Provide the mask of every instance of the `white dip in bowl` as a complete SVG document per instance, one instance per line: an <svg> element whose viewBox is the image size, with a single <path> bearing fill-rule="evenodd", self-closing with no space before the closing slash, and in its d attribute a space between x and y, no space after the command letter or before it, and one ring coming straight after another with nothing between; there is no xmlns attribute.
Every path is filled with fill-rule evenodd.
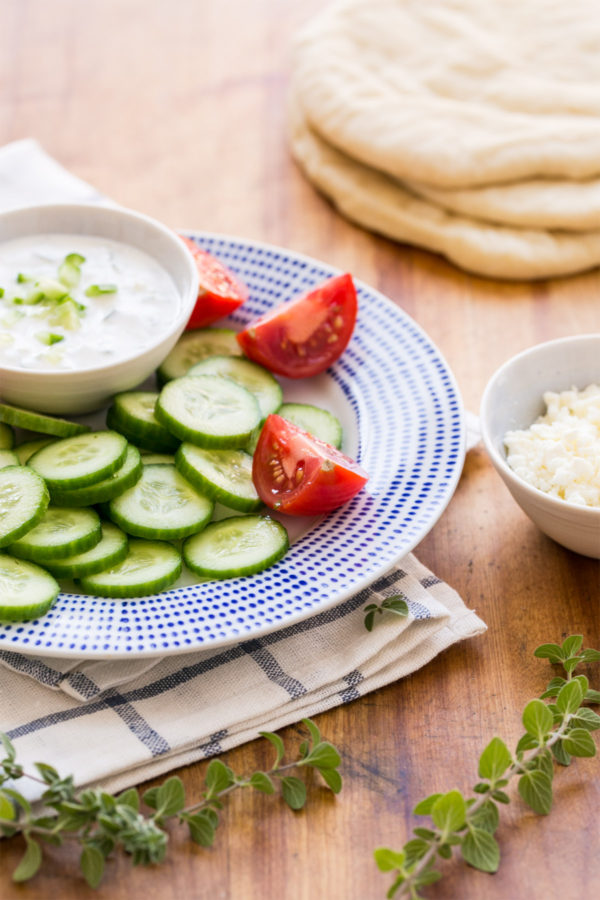
<svg viewBox="0 0 600 900"><path fill-rule="evenodd" d="M23 208L0 215L0 357L0 399L38 411L71 415L98 409L117 392L135 387L161 363L180 335L192 311L197 295L197 272L191 255L176 233L150 218L123 209L89 205L55 205Z"/></svg>

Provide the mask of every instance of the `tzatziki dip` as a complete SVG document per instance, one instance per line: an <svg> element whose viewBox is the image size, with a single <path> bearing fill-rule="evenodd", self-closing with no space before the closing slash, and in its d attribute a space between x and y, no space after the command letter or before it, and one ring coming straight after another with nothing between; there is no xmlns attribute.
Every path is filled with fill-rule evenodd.
<svg viewBox="0 0 600 900"><path fill-rule="evenodd" d="M99 237L63 234L39 234L11 240L0 244L0 366L28 369L77 370L94 368L131 357L157 341L157 336L166 331L179 314L180 304L179 294L168 272L148 254L130 245Z"/></svg>

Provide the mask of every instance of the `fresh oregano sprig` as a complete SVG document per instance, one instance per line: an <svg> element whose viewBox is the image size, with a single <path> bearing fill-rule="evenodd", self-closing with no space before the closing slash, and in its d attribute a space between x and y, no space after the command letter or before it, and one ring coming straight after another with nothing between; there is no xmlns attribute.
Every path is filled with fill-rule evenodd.
<svg viewBox="0 0 600 900"><path fill-rule="evenodd" d="M386 598L379 604L371 603L364 607L365 616L364 623L365 627L369 632L373 629L375 622L375 617L386 612L390 612L401 617L407 617L409 614L409 608L406 600L400 593Z"/></svg>
<svg viewBox="0 0 600 900"><path fill-rule="evenodd" d="M183 782L176 776L169 777L162 785L146 790L141 799L152 812L142 812L139 791L131 788L116 796L98 789L76 790L71 776L63 778L53 767L44 763L35 763L37 774L27 773L17 761L15 748L7 736L0 733L6 756L0 761L0 833L9 836L20 830L26 845L25 853L13 874L13 881L22 882L33 877L42 865L42 842L60 845L66 840L76 841L81 848L80 869L90 887L97 887L103 877L106 859L117 849L130 856L134 865L158 863L165 858L168 840L167 823L171 820L187 826L191 840L205 847L212 846L226 796L237 789L249 788L273 795L279 785L283 799L294 810L302 809L307 799L306 783L290 771L316 769L333 793L341 791L342 779L338 771L341 756L331 743L322 739L318 728L310 719L303 719L309 737L300 744L296 760L284 764L285 747L280 735L268 732L260 732L275 748L276 758L268 772L258 771L247 777L240 777L220 759L212 759L206 770L204 790L197 801L187 806ZM41 816L35 814L29 801L11 785L24 777L46 786L40 800L49 812Z"/></svg>
<svg viewBox="0 0 600 900"><path fill-rule="evenodd" d="M590 732L600 728L600 717L585 703L600 703L600 692L590 688L585 674L573 675L579 665L600 661L600 650L582 649L583 636L574 634L561 644L543 644L536 649L534 655L562 667L566 675L553 677L540 698L531 700L523 709L522 720L525 731L512 754L500 738L494 736L479 758L479 781L473 786L474 796L467 799L459 789L432 794L414 807L415 815L427 815L432 819L431 827L413 828L414 837L399 851L379 847L374 854L378 868L383 872L394 872L396 876L386 896L420 900L422 888L439 880L443 874L436 868L437 858L451 858L454 846L459 847L463 858L469 865L492 874L499 867L500 849L494 835L499 822L498 804L509 804L510 798L504 789L516 777L518 792L523 801L537 813L547 815L551 810L554 762L567 767L574 757L592 757L596 755L596 747Z"/></svg>

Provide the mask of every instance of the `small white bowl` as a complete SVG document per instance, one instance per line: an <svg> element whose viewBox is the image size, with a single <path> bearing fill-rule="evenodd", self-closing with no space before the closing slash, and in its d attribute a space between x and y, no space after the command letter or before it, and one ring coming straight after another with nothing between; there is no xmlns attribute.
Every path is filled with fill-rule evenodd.
<svg viewBox="0 0 600 900"><path fill-rule="evenodd" d="M582 390L591 383L600 383L600 333L559 339L529 348L506 362L491 378L483 394L480 414L483 441L493 464L514 498L524 511L543 532L560 544L580 554L600 559L600 508L578 505L546 494L523 480L507 465L504 438L507 432L514 429L528 428L545 410L543 395L546 391L560 392L575 387Z"/></svg>
<svg viewBox="0 0 600 900"><path fill-rule="evenodd" d="M168 328L157 334L153 343L130 357L97 367L77 370L29 369L0 365L0 397L7 402L38 411L68 415L75 415L99 409L116 393L136 387L155 370L171 349L184 329L196 301L198 289L198 273L191 255L175 232L147 216L119 207L79 204L55 204L24 207L0 214L0 242L31 235L64 233L96 236L124 243L143 251L155 259L170 276L179 295L178 309Z"/></svg>

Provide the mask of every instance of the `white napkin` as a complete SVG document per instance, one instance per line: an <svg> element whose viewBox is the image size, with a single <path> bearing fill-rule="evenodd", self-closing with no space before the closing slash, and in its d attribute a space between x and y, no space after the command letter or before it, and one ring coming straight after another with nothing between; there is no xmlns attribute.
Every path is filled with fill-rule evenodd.
<svg viewBox="0 0 600 900"><path fill-rule="evenodd" d="M194 653L157 660L79 661L29 657L6 648L0 650L0 727L16 744L19 758L25 765L40 759L75 777L77 785L102 783L109 790L121 789L187 763L222 752L256 736L259 730L273 730L356 698L411 673L458 640L483 633L486 626L449 586L439 580L410 554L400 564L369 587L333 608L272 634L217 651ZM33 202L108 202L88 185L68 173L35 142L26 139L0 149L0 209ZM386 612L370 634L364 627L364 605L399 593L409 602L407 619Z"/></svg>

